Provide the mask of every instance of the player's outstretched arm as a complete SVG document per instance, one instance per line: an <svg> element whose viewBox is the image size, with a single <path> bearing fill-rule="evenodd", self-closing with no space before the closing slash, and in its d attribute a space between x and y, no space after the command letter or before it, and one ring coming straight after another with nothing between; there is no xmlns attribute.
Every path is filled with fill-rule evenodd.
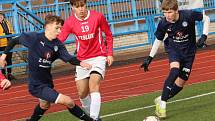
<svg viewBox="0 0 215 121"><path fill-rule="evenodd" d="M73 65L79 65L84 68L88 70L92 68L93 67L89 64L85 62L78 60L77 57L72 57L70 61L69 62Z"/></svg>
<svg viewBox="0 0 215 121"><path fill-rule="evenodd" d="M7 55L10 51L11 50L13 49L16 44L19 44L19 37L17 37L11 40L10 41L8 45L6 47L3 54L1 55L0 60L1 66L2 64L2 63L5 59L7 56Z"/></svg>
<svg viewBox="0 0 215 121"><path fill-rule="evenodd" d="M149 71L148 66L149 68L149 65L153 59L153 58L157 52L157 51L159 47L162 42L163 41L161 41L157 39L155 40L149 55L146 59L144 59L143 63L140 67L140 68L144 68L145 73L147 71Z"/></svg>
<svg viewBox="0 0 215 121"><path fill-rule="evenodd" d="M6 47L3 54L1 55L0 60L0 65L3 69L6 65L6 61L5 60L7 55L10 51L11 50L12 50L15 45L19 43L19 38L17 38L19 37L15 38L11 40L10 41L8 45Z"/></svg>
<svg viewBox="0 0 215 121"><path fill-rule="evenodd" d="M73 65L77 65L82 66L82 67L87 69L91 69L91 65L81 61L75 56L70 55L68 51L65 46L61 43L59 43L59 49L57 53L59 58L63 60L64 62L68 62L72 64Z"/></svg>
<svg viewBox="0 0 215 121"><path fill-rule="evenodd" d="M197 46L198 48L202 48L207 46L206 43L208 33L209 29L210 19L207 15L203 14L203 33L200 38L199 38L197 42Z"/></svg>

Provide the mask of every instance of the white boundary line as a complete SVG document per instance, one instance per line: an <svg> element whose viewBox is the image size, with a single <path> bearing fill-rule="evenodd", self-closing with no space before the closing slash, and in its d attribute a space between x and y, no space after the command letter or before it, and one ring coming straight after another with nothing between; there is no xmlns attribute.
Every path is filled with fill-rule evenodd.
<svg viewBox="0 0 215 121"><path fill-rule="evenodd" d="M147 106L138 108L132 109L125 111L123 111L115 113L104 115L100 117L103 118L104 118L118 115L127 113L136 111L150 108L155 107L155 105L149 105L151 106ZM211 92L207 93L194 96L186 98L176 100L168 102L167 103L167 104L171 104L172 103L184 101L193 99L201 97L206 96L213 94L215 94L215 90L214 92Z"/></svg>
<svg viewBox="0 0 215 121"><path fill-rule="evenodd" d="M118 112L116 113L108 114L101 116L101 118L105 118L109 117L123 114L136 111L146 109L148 109L156 106L154 105L150 105L148 106L137 108L132 109L125 111ZM171 104L177 102L185 101L201 97L210 95L215 94L215 91L207 93L206 93L194 96L193 96L186 98L176 100L168 102L167 103L167 104ZM51 112L53 113L48 113L49 115L56 114L61 112L65 112L67 110L61 110L63 111ZM17 119L19 120L23 120L27 118L21 118L23 119ZM12 120L15 121L17 120ZM47 115L46 113L45 115Z"/></svg>

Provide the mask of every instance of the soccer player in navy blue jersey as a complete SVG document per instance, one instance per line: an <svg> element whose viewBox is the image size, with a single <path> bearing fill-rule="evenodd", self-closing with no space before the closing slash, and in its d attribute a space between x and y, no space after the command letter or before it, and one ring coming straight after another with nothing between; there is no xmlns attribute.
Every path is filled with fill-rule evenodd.
<svg viewBox="0 0 215 121"><path fill-rule="evenodd" d="M29 75L28 79L29 83L29 92L35 97L39 98L39 104L35 108L33 113L30 119L26 119L29 121L38 121L49 107L50 107L50 103L53 103L65 105L68 108L69 112L78 118L85 121L93 121L93 119L88 116L80 107L76 105L70 97L60 93L55 90L51 73L51 66L54 61L59 58L65 62L69 62L74 65L79 65L87 69L91 69L91 65L87 64L88 63L81 62L77 59L69 54L64 45L57 39L56 39L61 30L61 28L64 22L59 16L48 15L45 19L45 23L44 27L46 32L40 33L33 32L31 33L23 33L18 37L12 40L6 48L0 59L1 65L4 66L4 62L6 55L15 45L20 43L28 48L28 59Z"/></svg>
<svg viewBox="0 0 215 121"><path fill-rule="evenodd" d="M148 57L146 58L141 66L146 71L148 71L148 67L152 60L158 49L160 44L164 41L165 50L168 54L170 69L169 75L167 77L164 84L162 94L161 96L155 99L156 108L155 112L158 117L162 118L166 118L166 104L167 100L173 97L182 90L185 83L188 79L191 72L193 62L195 57L196 51L197 46L202 48L205 44L206 38L199 39L196 44L195 21L203 21L204 26L203 30L206 35L209 33L207 32L209 25L209 17L205 16L200 12L189 10L178 10L178 5L176 0L164 0L161 5L164 16L159 23L157 29L155 33L156 39L153 45L150 53ZM166 34L167 34L167 38L163 41Z"/></svg>
<svg viewBox="0 0 215 121"><path fill-rule="evenodd" d="M192 9L194 11L201 12L205 15L204 16L208 17L205 13L205 11L203 9L204 5L204 1L202 0L176 0L178 1L179 9L180 11L180 9L183 10L181 9L186 10L190 10ZM207 34L209 30L209 28L208 28L203 31L202 31L201 27L202 29L203 24L204 23L200 22L196 25L196 29L199 31L197 31L199 35L201 35L199 39L200 41L202 40L206 40L207 38ZM205 42L204 46L197 46L198 48L202 48L207 46ZM160 0L161 4L163 0Z"/></svg>

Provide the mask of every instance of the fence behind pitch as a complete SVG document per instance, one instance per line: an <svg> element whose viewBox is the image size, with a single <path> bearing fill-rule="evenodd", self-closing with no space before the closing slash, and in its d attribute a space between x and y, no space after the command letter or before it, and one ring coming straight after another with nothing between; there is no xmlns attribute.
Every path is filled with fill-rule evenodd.
<svg viewBox="0 0 215 121"><path fill-rule="evenodd" d="M102 12L106 17L110 25L112 31L114 35L114 47L115 55L121 55L125 54L134 55L133 57L136 57L138 51L143 52L141 51L149 50L155 38L154 33L158 22L161 15L160 4L159 0L89 0L87 4L88 8L91 9ZM31 0L21 0L17 1L9 0L1 3L3 11L6 13L7 18L13 23L16 33L26 32L31 31L38 31L42 30L44 19L47 14L54 14L59 15L64 18L67 18L72 13L70 4L67 2L59 2L56 0L52 3L40 5L33 5ZM214 16L215 0L205 0L204 3L203 8L206 12L207 15L209 15L212 21L210 28L210 34L209 39L212 38L215 30L214 27ZM185 5L190 2L191 3L195 3L187 0L179 0L179 5ZM70 37L67 42L68 43L74 42L73 37ZM74 46L68 46L68 48L71 52L74 51ZM17 64L25 63L17 66L24 66L26 63L23 61ZM22 48L20 54L15 55L26 55L22 53L23 49Z"/></svg>

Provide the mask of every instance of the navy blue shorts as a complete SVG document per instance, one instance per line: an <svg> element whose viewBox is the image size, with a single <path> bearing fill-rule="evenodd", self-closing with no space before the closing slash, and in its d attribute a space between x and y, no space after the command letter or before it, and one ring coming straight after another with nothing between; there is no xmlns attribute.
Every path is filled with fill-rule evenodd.
<svg viewBox="0 0 215 121"><path fill-rule="evenodd" d="M34 96L43 100L53 103L55 103L57 98L59 94L55 89L54 91L54 86L51 82L50 84L43 84L35 85L29 84L29 92Z"/></svg>
<svg viewBox="0 0 215 121"><path fill-rule="evenodd" d="M180 68L179 77L184 80L187 81L189 78L192 68L193 63L195 58L195 53L188 55L183 56L178 53L177 53L173 51L169 51L168 53L169 59L169 63L174 62L179 62L180 64Z"/></svg>

